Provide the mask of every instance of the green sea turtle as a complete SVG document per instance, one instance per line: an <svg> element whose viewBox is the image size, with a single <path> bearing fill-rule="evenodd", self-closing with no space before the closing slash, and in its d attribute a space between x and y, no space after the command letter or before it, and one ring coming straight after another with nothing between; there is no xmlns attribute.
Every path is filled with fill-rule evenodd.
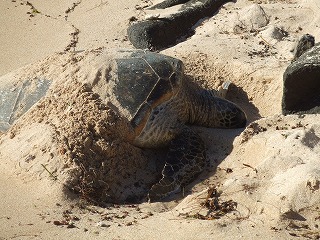
<svg viewBox="0 0 320 240"><path fill-rule="evenodd" d="M169 148L160 181L152 186L148 195L150 200L158 200L177 190L188 183L203 170L206 163L205 145L199 135L185 124L193 124L207 127L226 128L243 128L246 124L246 115L238 106L229 101L216 96L216 92L204 89L189 80L184 74L184 67L181 60L153 52L141 50L129 50L121 53L116 57L111 69L106 70L105 77L108 83L108 93L104 93L110 98L113 107L130 121L132 127L132 131L128 139L133 145L144 148L154 148L165 146Z"/></svg>

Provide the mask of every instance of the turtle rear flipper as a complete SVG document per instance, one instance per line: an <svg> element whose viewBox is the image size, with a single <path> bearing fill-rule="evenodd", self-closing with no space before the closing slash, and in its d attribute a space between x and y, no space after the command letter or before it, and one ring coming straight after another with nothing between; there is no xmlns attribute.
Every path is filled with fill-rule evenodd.
<svg viewBox="0 0 320 240"><path fill-rule="evenodd" d="M170 143L166 161L165 165L162 172L163 177L158 183L154 184L149 192L148 197L150 201L154 201L159 200L167 196L172 193L176 192L179 188L184 186L192 181L196 176L202 172L206 163L205 146L200 136L189 128L184 127L182 132L175 137Z"/></svg>

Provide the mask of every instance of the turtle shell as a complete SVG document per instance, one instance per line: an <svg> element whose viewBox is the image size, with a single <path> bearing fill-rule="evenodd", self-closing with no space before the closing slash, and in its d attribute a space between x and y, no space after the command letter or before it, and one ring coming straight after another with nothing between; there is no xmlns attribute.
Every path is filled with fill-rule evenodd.
<svg viewBox="0 0 320 240"><path fill-rule="evenodd" d="M127 112L127 117L131 122L134 127L138 125L149 116L152 110L156 107L174 97L181 85L183 78L183 64L181 60L149 51L137 50L124 57L115 59L116 70L112 77L113 84L112 91L118 103L117 105Z"/></svg>

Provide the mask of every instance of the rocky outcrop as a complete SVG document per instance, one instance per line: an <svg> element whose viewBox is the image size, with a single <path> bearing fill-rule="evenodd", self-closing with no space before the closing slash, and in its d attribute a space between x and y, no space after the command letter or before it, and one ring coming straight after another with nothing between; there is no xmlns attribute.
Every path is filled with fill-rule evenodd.
<svg viewBox="0 0 320 240"><path fill-rule="evenodd" d="M282 110L284 114L297 113L320 113L320 44L318 43L312 48L301 55L298 59L288 66L283 76L284 82L283 96L282 103Z"/></svg>

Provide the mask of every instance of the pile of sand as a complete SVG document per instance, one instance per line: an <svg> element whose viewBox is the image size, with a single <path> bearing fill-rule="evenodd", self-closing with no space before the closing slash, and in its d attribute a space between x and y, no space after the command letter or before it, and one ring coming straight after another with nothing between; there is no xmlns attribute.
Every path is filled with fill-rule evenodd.
<svg viewBox="0 0 320 240"><path fill-rule="evenodd" d="M38 174L42 177L52 177L68 189L80 193L80 197L99 204L110 202L136 201L146 196L147 191L155 180L154 175L141 149L137 148L126 142L126 137L130 131L130 127L128 121L118 115L103 103L99 95L92 91L90 84L75 80L77 71L82 64L88 66L87 61L92 60L92 52L77 55L71 54L58 54L24 68L15 72L14 79L18 82L26 77L33 79L49 79L53 82L46 96L24 115L17 122L1 140L1 154L6 157L8 162L15 162L23 169L17 168L16 172L20 173L26 170L32 174ZM15 146L22 146L26 147L19 156L11 154ZM87 81L93 81L84 72L85 66L81 72ZM52 66L56 64L57 68L46 69L46 66ZM92 71L97 72L95 68L90 65ZM33 130L37 131L30 134ZM36 140L37 144L32 141ZM31 139L28 135L32 135Z"/></svg>
<svg viewBox="0 0 320 240"><path fill-rule="evenodd" d="M237 139L232 154L225 159L219 166L217 173L219 180L216 187L218 192L216 199L222 202L231 200L237 204L237 210L229 216L234 220L246 219L255 223L260 221L271 226L277 226L278 229L287 227L288 230L296 231L298 235L312 237L316 237L319 231L317 223L320 219L319 211L320 207L320 162L318 157L320 149L320 125L314 122L314 118L319 116L315 115L295 116L297 115L287 116L275 115L275 116L262 119L252 123L245 130ZM197 217L210 217L215 211L214 207L210 209L201 205L208 196L207 189L202 192L194 194L183 200L174 210L179 214ZM215 182L211 176L211 183Z"/></svg>

